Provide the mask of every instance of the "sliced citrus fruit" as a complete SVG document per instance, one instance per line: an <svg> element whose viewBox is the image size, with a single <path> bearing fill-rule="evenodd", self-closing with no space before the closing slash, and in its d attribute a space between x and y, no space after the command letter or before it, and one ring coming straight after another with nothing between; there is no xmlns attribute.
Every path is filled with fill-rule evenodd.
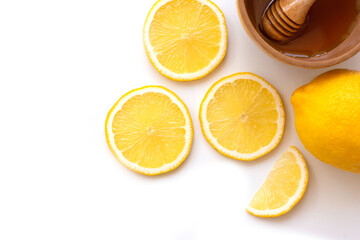
<svg viewBox="0 0 360 240"><path fill-rule="evenodd" d="M238 73L222 79L215 83L207 92L200 106L200 120L202 131L206 139L216 150L224 155L240 160L253 160L267 153L277 146L283 134L284 129L285 117L282 101L278 93L270 84L260 77L251 73Z"/></svg>
<svg viewBox="0 0 360 240"><path fill-rule="evenodd" d="M139 173L150 175L155 175L167 172L179 166L186 158L190 150L193 137L193 130L191 117L186 106L174 93L167 89L159 86L148 86L133 90L122 96L115 104L108 113L105 126L106 138L110 148L114 154L123 165Z"/></svg>
<svg viewBox="0 0 360 240"><path fill-rule="evenodd" d="M290 211L303 196L307 186L308 180L308 172L305 160L296 147L290 146L287 150L275 163L265 181L252 199L246 210L253 215L261 217L274 217L282 215Z"/></svg>
<svg viewBox="0 0 360 240"><path fill-rule="evenodd" d="M227 29L224 15L218 7L209 0L159 0L151 9L146 19L143 32L145 49L150 60L154 67L162 74L171 79L179 81L188 81L198 79L210 73L221 61L225 55L227 47Z"/></svg>

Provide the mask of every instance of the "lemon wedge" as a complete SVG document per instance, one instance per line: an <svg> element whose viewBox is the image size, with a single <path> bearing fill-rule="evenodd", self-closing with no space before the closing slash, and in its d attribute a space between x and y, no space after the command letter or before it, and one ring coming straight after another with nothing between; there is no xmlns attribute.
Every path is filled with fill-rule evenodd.
<svg viewBox="0 0 360 240"><path fill-rule="evenodd" d="M290 211L300 200L303 196L307 186L308 180L308 172L305 160L297 148L290 146L286 152L276 161L265 181L252 199L246 210L253 215L261 217L274 217L282 215Z"/></svg>
<svg viewBox="0 0 360 240"><path fill-rule="evenodd" d="M193 129L191 117L185 104L172 92L164 87L156 86L148 86L133 90L121 97L110 110L106 118L105 129L107 142L110 148L119 161L127 167L139 173L147 175L155 175L167 172L179 166L186 158L190 150L193 137Z"/></svg>
<svg viewBox="0 0 360 240"><path fill-rule="evenodd" d="M215 4L208 0L159 0L151 9L145 21L143 32L144 43L146 52L153 66L163 75L173 80L182 81L188 81L198 79L210 73L221 61L225 55L227 47L227 29L224 15L221 11Z"/></svg>
<svg viewBox="0 0 360 240"><path fill-rule="evenodd" d="M238 73L222 79L215 83L207 92L200 106L200 120L202 131L206 139L216 150L222 154L236 159L249 161L264 155L273 149L277 146L283 134L284 129L285 117L282 101L278 93L270 84L260 77L250 73Z"/></svg>

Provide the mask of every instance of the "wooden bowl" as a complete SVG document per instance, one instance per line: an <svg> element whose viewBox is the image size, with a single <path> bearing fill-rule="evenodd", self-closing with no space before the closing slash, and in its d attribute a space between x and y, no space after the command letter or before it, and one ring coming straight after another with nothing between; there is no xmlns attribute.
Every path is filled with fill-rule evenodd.
<svg viewBox="0 0 360 240"><path fill-rule="evenodd" d="M299 67L308 68L323 68L338 64L348 59L360 51L360 16L358 16L355 24L351 32L345 40L339 45L324 55L316 57L304 58L297 58L286 55L280 52L269 44L268 40L265 40L261 33L260 34L250 18L248 13L249 11L248 6L246 6L246 0L236 0L237 2L238 13L240 17L242 23L244 27L248 34L257 45L265 52L272 57L278 60L291 65Z"/></svg>

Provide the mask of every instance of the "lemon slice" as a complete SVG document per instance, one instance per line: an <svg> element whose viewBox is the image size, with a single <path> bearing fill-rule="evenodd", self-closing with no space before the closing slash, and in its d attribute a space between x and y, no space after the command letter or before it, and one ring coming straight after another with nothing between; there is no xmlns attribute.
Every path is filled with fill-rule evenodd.
<svg viewBox="0 0 360 240"><path fill-rule="evenodd" d="M127 167L139 173L150 175L155 175L167 172L179 166L186 158L190 150L193 137L193 130L191 117L186 106L174 93L167 89L159 86L147 86L145 87L133 90L122 96L115 104L109 112L106 119L105 129L107 142L111 150L121 163Z"/></svg>
<svg viewBox="0 0 360 240"><path fill-rule="evenodd" d="M213 3L208 0L159 0L151 9L146 19L143 32L145 49L150 60L154 67L163 75L173 80L182 81L188 81L198 79L210 73L221 61L225 55L227 47L227 30L224 16L220 9Z"/></svg>
<svg viewBox="0 0 360 240"><path fill-rule="evenodd" d="M307 186L308 180L308 172L305 160L296 147L290 146L284 154L276 161L264 183L257 192L252 199L246 210L253 215L261 217L274 217L282 215L290 211L303 196Z"/></svg>
<svg viewBox="0 0 360 240"><path fill-rule="evenodd" d="M224 155L240 160L253 160L267 153L277 146L283 134L284 128L285 118L282 101L276 90L267 82L263 79L251 73L238 73L222 79L215 83L207 92L200 106L200 120L202 131L206 139L216 150Z"/></svg>

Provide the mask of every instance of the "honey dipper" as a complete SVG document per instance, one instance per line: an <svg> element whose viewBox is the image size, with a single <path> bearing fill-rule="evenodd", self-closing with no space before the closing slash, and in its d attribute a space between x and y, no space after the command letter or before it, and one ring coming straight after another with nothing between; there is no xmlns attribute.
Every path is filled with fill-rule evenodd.
<svg viewBox="0 0 360 240"><path fill-rule="evenodd" d="M283 42L287 40L293 36L297 32L301 29L306 19L308 13L315 0L275 0L267 9L263 17L262 22L262 27L268 37L276 41Z"/></svg>

